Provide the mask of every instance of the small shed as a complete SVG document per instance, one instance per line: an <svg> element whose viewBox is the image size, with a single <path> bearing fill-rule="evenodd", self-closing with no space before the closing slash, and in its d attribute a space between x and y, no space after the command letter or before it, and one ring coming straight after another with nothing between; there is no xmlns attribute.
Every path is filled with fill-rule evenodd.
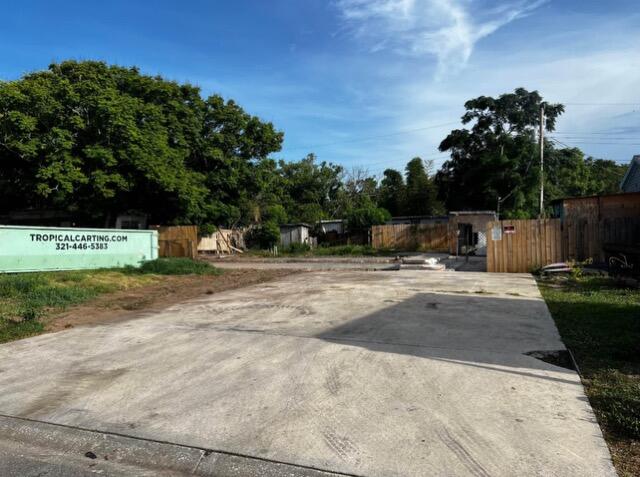
<svg viewBox="0 0 640 477"><path fill-rule="evenodd" d="M304 244L311 245L310 233L311 225L304 223L298 223L294 224L286 224L280 225L280 246L287 247L293 244Z"/></svg>

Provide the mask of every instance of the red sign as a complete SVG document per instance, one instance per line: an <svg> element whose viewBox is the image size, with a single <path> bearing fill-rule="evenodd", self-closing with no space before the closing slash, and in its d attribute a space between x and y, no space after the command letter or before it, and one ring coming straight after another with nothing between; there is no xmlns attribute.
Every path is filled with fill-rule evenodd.
<svg viewBox="0 0 640 477"><path fill-rule="evenodd" d="M515 231L515 226L511 225L506 225L504 226L503 227L503 233L506 234L515 234L516 230Z"/></svg>

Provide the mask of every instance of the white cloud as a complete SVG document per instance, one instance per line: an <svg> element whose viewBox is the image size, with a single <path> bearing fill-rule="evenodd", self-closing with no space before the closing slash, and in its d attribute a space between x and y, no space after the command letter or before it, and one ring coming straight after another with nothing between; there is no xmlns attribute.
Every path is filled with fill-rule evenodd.
<svg viewBox="0 0 640 477"><path fill-rule="evenodd" d="M595 43L580 53L570 45L551 52L537 48L526 51L479 51L470 62L465 73L449 79L446 83L429 80L418 74L395 86L394 90L397 100L393 108L404 112L404 120L393 126L398 129L408 128L417 123L426 124L459 119L463 112L463 105L466 100L482 95L495 96L511 92L517 87L539 91L547 101L565 103L566 110L557 123L558 139L565 144L579 146L586 154L623 161L640 152L640 148L631 144L640 143L640 106L638 94L640 82L640 57L634 53L640 48L640 35L626 34L623 45L617 42L599 49ZM408 155L411 151L426 151L425 155L433 152L451 127L403 138Z"/></svg>
<svg viewBox="0 0 640 477"><path fill-rule="evenodd" d="M398 53L419 56L427 54L434 56L437 60L436 76L440 77L447 72L460 70L467 64L476 43L511 22L526 15L548 0L520 0L508 2L496 8L483 8L470 0L337 0L337 5L344 20L354 35L370 44L371 51L390 49Z"/></svg>

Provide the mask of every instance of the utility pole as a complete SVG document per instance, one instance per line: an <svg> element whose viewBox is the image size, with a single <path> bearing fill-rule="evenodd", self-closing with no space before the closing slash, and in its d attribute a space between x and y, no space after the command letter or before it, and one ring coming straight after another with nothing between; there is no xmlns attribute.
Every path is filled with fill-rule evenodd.
<svg viewBox="0 0 640 477"><path fill-rule="evenodd" d="M539 141L540 141L539 147L540 149L540 208L539 217L542 218L544 217L544 104L541 104L540 109Z"/></svg>

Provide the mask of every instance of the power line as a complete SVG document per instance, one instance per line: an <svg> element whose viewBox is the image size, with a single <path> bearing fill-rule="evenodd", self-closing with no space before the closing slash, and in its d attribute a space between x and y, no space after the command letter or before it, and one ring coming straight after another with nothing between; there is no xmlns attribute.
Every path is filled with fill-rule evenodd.
<svg viewBox="0 0 640 477"><path fill-rule="evenodd" d="M623 135L626 133L607 131L609 132L601 131L596 132L590 131L553 131L553 134L566 135L619 135Z"/></svg>
<svg viewBox="0 0 640 477"><path fill-rule="evenodd" d="M551 134L559 135L566 138L573 138L595 140L633 140L640 141L640 136L636 135L619 135L614 134L606 135L599 135L577 134L571 134L563 133L559 134L554 132Z"/></svg>
<svg viewBox="0 0 640 477"><path fill-rule="evenodd" d="M574 146L570 146L554 137L548 136L548 139L558 144L567 148L572 149L576 147ZM622 159L605 159L621 164L627 164L630 160Z"/></svg>
<svg viewBox="0 0 640 477"><path fill-rule="evenodd" d="M570 142L581 144L597 144L620 145L640 145L640 143L612 142L591 141L587 140L588 141L583 141L578 138L570 137L562 137L563 140ZM607 141L609 138L603 138L603 141ZM630 140L637 140L635 139L627 139ZM550 136L553 137L555 136Z"/></svg>
<svg viewBox="0 0 640 477"><path fill-rule="evenodd" d="M589 145L607 145L628 146L640 146L640 143L636 143L616 142L588 142L582 141L578 139L574 139L562 138L570 142L573 142L580 145L586 144Z"/></svg>
<svg viewBox="0 0 640 477"><path fill-rule="evenodd" d="M618 102L612 102L608 103L604 102L599 103L581 102L576 103L564 102L560 102L560 104L568 106L640 106L640 101L632 103Z"/></svg>
<svg viewBox="0 0 640 477"><path fill-rule="evenodd" d="M401 161L407 161L403 159L399 159L397 160L389 160L379 161L371 163L367 162L360 162L356 165L351 166L353 167L364 166L373 166L383 164L387 164L392 165ZM441 155L436 156L422 157L418 155L415 157L419 157L424 160L434 160L443 159L449 156L449 153L441 153Z"/></svg>
<svg viewBox="0 0 640 477"><path fill-rule="evenodd" d="M373 136L356 138L348 140L322 144L311 146L288 148L287 151L304 150L310 150L328 146L372 140L416 132L448 126L461 123L459 121L452 122L441 124L422 127L413 129L401 130L386 134Z"/></svg>

